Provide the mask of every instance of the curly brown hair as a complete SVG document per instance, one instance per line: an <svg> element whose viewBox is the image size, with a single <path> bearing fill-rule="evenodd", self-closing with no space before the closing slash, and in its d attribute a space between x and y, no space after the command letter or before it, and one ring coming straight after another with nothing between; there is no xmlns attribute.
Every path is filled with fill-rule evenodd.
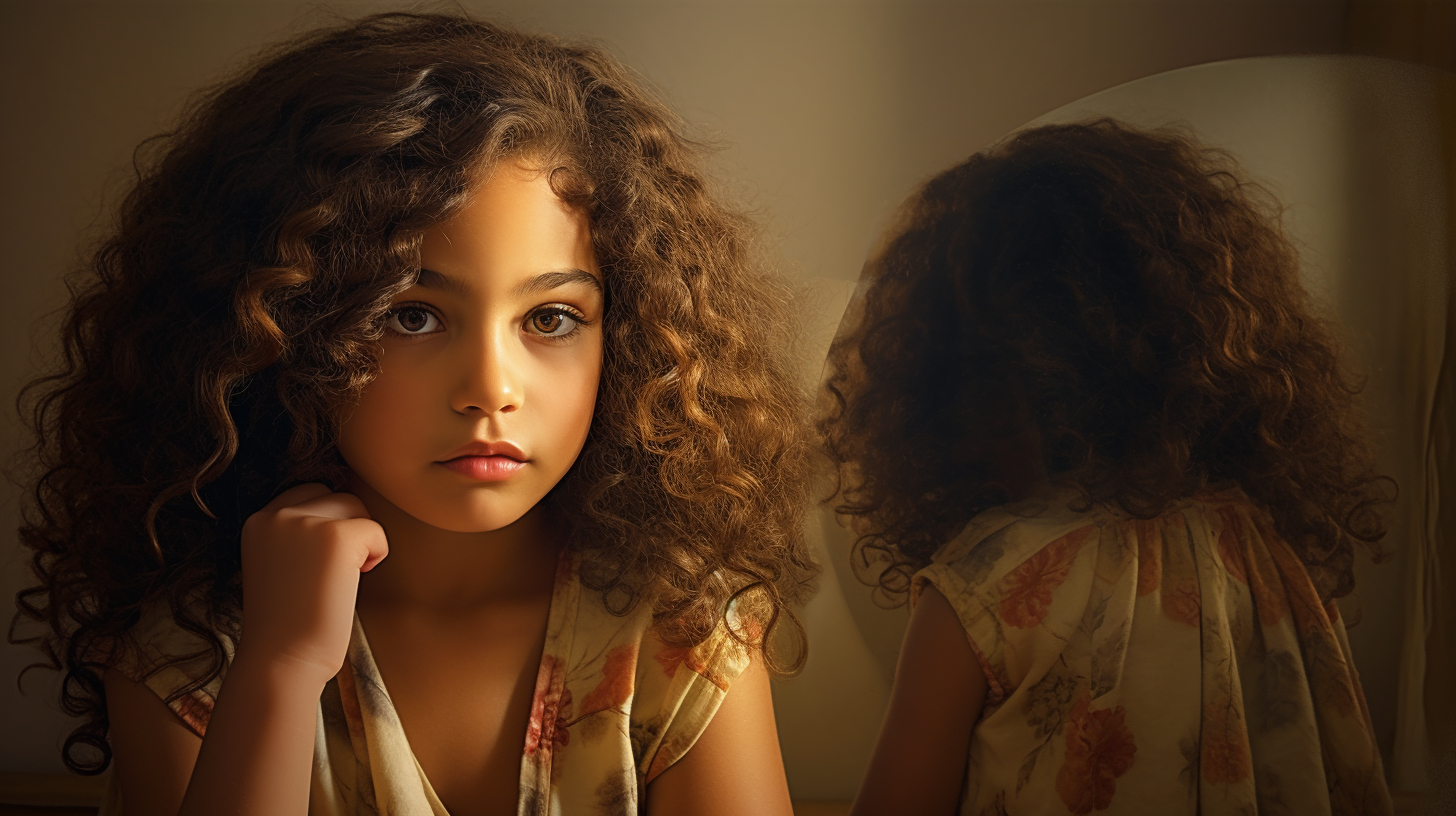
<svg viewBox="0 0 1456 816"><path fill-rule="evenodd" d="M1227 153L1203 148L1180 130L1144 131L1105 119L1025 129L931 179L905 205L899 222L867 265L861 293L829 353L830 371L817 429L839 479L830 501L855 523L854 566L884 604L903 604L911 577L974 516L991 507L1017 500L1041 478L1078 490L1085 501L1149 519L1173 502L1233 482L1268 510L1327 598L1351 592L1356 541L1378 555L1394 481L1378 474L1355 399L1359 384L1339 363L1336 327L1318 316L1299 280L1297 253L1280 226L1280 207L1264 189L1243 179Z"/></svg>
<svg viewBox="0 0 1456 816"><path fill-rule="evenodd" d="M794 670L803 660L802 628L794 612L816 572L800 531L807 495L807 411L788 356L793 293L754 256L750 221L714 200L701 169L702 147L685 136L683 124L604 51L454 15L395 13L321 29L273 48L240 74L195 99L177 129L143 146L136 184L122 204L116 226L74 282L56 369L28 386L21 403L35 436L31 501L20 531L40 583L19 593L11 641L37 643L63 675L62 706L85 720L64 743L64 761L74 772L98 773L110 762L102 674L127 648L126 634L147 604L167 603L177 624L210 644L208 683L224 668L223 635L239 634L239 531L246 518L291 483L319 479L339 486L342 471L334 440L342 412L373 377L386 307L418 275L421 232L458 211L479 172L510 156L546 163L556 192L586 210L609 295L602 380L590 435L574 467L547 499L570 524L570 546L583 554L583 581L604 593L617 613L649 601L668 644L697 644L722 620L729 599L749 591L762 644L780 619L791 624L765 656L771 670ZM21 638L16 631L27 620L46 624L42 634Z"/></svg>

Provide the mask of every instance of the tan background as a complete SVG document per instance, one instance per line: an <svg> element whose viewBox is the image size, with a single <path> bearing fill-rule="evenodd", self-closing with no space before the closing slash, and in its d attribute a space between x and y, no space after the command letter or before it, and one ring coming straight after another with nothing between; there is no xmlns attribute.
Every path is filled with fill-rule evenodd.
<svg viewBox="0 0 1456 816"><path fill-rule="evenodd" d="M769 250L816 294L821 307L805 319L830 326L871 242L893 206L916 182L1040 114L1114 85L1179 67L1244 56L1342 52L1369 3L1217 0L929 2L832 0L630 2L522 2L464 3L475 12L538 30L597 38L653 82L702 133L726 145L717 160L733 194L755 210L766 226ZM0 276L12 318L0 325L0 391L8 398L34 371L36 337L43 351L52 323L43 317L65 302L61 278L127 182L130 151L139 140L164 128L190 90L219 78L261 44L329 16L313 4L222 0L179 3L6 1L0 32L0 245L5 248ZM882 699L885 678L869 671L823 683L826 663L812 661L806 677L779 686L781 731L794 792L800 798L843 798L873 740L875 716L838 717L841 705ZM52 708L54 674L31 673L21 695L11 680L31 654L5 645L0 656L0 771L60 771L56 746L67 725ZM822 631L815 653L875 659L859 636L833 624L848 618L844 608L820 602L809 614ZM0 539L0 594L8 596L26 580L15 544ZM8 454L20 444L17 425L7 410L0 413L0 444ZM0 530L15 529L16 490L0 490ZM379 3L339 2L330 7L345 16L386 7ZM1369 685L1372 700L1394 690Z"/></svg>

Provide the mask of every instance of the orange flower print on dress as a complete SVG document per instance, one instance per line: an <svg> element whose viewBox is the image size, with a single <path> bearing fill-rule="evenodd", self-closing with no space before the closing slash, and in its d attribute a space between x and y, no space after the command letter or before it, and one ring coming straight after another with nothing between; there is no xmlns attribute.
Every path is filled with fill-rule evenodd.
<svg viewBox="0 0 1456 816"><path fill-rule="evenodd" d="M1199 627L1202 623L1201 592L1197 571L1187 538L1187 528L1181 516L1174 516L1160 535L1160 542L1164 544L1163 551L1161 598L1161 609L1168 618L1191 627Z"/></svg>
<svg viewBox="0 0 1456 816"><path fill-rule="evenodd" d="M1116 791L1116 780L1128 772L1134 763L1136 747L1132 732L1125 726L1125 711L1123 706L1094 711L1090 707L1090 697L1084 693L1077 700L1070 711L1067 725L1065 762L1056 776L1056 789L1063 802L1072 814L1086 814L1109 807Z"/></svg>
<svg viewBox="0 0 1456 816"><path fill-rule="evenodd" d="M526 737L525 754L530 757L542 752L549 757L554 751L567 745L569 741L567 723L572 703L570 690L565 688L562 681L564 667L559 659L552 655L544 655L539 672L536 693L533 699Z"/></svg>
<svg viewBox="0 0 1456 816"><path fill-rule="evenodd" d="M1052 592L1064 582L1083 543L1095 528L1089 525L1073 531L1047 545L1009 573L1002 581L1005 594L999 606L1000 616L1008 625L1018 628L1029 628L1038 625L1049 610Z"/></svg>
<svg viewBox="0 0 1456 816"><path fill-rule="evenodd" d="M1253 597L1261 623L1266 626L1276 625L1282 618L1285 606L1276 567L1267 554L1267 546L1256 551L1243 544L1249 537L1237 507L1223 506L1217 509L1223 525L1218 538L1218 552L1230 575L1248 586Z"/></svg>
<svg viewBox="0 0 1456 816"><path fill-rule="evenodd" d="M1162 609L1165 615L1174 620L1189 626L1196 627L1201 626L1201 599L1196 574L1190 574L1177 581L1169 581L1163 586Z"/></svg>
<svg viewBox="0 0 1456 816"><path fill-rule="evenodd" d="M727 681L717 676L711 671L702 657L695 649L688 647L668 647L657 653L654 657L662 667L666 676L673 677L680 666L686 665L688 669L701 676L726 691L728 687Z"/></svg>
<svg viewBox="0 0 1456 816"><path fill-rule="evenodd" d="M1203 780L1212 783L1226 784L1242 782L1253 774L1245 718L1226 688L1223 694L1206 705L1202 727L1200 770Z"/></svg>
<svg viewBox="0 0 1456 816"><path fill-rule="evenodd" d="M763 622L755 615L745 615L740 617L733 630L742 637L745 643L762 646L764 631Z"/></svg>
<svg viewBox="0 0 1456 816"><path fill-rule="evenodd" d="M173 710L177 715L191 730L199 736L204 736L213 711L214 704L211 698L198 693L194 693L179 698L170 704Z"/></svg>
<svg viewBox="0 0 1456 816"><path fill-rule="evenodd" d="M626 643L613 648L607 653L602 671L603 677L595 688L582 700L579 718L600 711L615 709L625 704L633 694L638 647L636 643Z"/></svg>

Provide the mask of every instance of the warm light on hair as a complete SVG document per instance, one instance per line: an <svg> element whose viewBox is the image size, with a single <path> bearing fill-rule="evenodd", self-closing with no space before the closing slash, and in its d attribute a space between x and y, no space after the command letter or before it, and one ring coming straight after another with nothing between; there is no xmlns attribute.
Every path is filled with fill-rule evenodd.
<svg viewBox="0 0 1456 816"><path fill-rule="evenodd" d="M792 299L786 287L752 257L750 223L712 199L701 171L701 155L676 118L603 51L449 15L384 14L308 34L271 50L234 79L196 99L175 131L148 144L114 230L76 279L55 372L31 384L24 397L35 438L31 500L21 532L40 584L20 593L16 623L42 621L46 634L11 639L38 643L64 675L63 707L85 721L64 744L65 762L75 771L97 773L110 762L102 672L127 647L125 634L145 604L168 603L179 625L207 639L211 680L223 666L219 632L237 635L239 532L245 519L288 485L312 479L339 485L335 433L341 414L374 375L376 346L390 299L415 279L421 233L457 211L477 174L505 158L528 156L553 168L552 189L590 214L594 249L608 287L603 374L593 426L577 463L548 498L583 557L583 578L620 611L640 602L652 603L661 637L672 646L700 642L723 617L730 597L750 587L760 630L786 617L798 639L766 655L770 669L792 669L802 661L802 629L793 613L815 570L802 538L807 436L803 403L787 353Z"/></svg>

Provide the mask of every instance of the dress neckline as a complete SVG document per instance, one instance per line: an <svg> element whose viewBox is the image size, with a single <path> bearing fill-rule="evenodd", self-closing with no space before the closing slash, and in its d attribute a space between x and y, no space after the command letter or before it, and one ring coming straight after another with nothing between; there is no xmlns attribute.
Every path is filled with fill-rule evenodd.
<svg viewBox="0 0 1456 816"><path fill-rule="evenodd" d="M550 704L562 697L566 671L557 655L569 655L579 596L576 559L571 551L563 549L558 558L549 605L546 630L532 696L531 710L522 747L517 802L519 811L538 795L547 795L550 791L541 789L540 781L545 780L549 788L551 752L548 748L555 737L555 706ZM368 639L356 610L353 617L352 638L357 646L350 648L345 665L355 683L374 686L387 703L387 709L381 712L390 720L416 769L426 798L436 816L449 816L408 742L398 715L370 649Z"/></svg>

